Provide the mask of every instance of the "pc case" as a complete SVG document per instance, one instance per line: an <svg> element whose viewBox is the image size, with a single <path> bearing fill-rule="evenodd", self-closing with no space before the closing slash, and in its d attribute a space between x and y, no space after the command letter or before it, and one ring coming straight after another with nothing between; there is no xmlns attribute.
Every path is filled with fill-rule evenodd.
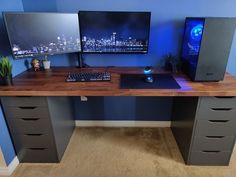
<svg viewBox="0 0 236 177"><path fill-rule="evenodd" d="M194 81L218 81L223 80L228 60L235 31L236 23L236 18L197 18L187 17L185 23L185 29L181 56L183 67L183 71Z"/></svg>

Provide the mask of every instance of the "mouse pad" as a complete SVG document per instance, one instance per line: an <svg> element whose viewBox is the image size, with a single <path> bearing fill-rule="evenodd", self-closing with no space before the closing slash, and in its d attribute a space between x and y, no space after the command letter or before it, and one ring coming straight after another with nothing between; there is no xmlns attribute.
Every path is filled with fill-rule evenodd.
<svg viewBox="0 0 236 177"><path fill-rule="evenodd" d="M179 89L181 88L174 78L171 74L152 74L153 80L152 84L145 81L146 76L143 74L121 74L120 87L122 89Z"/></svg>

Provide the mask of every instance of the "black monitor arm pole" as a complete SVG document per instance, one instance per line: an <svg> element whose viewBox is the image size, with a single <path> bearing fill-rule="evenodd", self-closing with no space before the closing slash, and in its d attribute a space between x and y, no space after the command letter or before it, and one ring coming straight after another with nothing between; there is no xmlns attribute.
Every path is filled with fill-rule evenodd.
<svg viewBox="0 0 236 177"><path fill-rule="evenodd" d="M78 55L78 64L79 64L78 68L82 68L89 67L89 64L88 66L85 62L84 64L83 57L83 56L82 52L79 52Z"/></svg>
<svg viewBox="0 0 236 177"><path fill-rule="evenodd" d="M82 68L84 67L82 53L80 51L78 54L78 62L79 66L77 67Z"/></svg>

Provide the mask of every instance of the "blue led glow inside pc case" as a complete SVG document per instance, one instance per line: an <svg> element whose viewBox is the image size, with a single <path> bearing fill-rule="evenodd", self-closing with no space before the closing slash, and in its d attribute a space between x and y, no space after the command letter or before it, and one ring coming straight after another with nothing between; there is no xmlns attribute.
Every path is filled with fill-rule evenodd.
<svg viewBox="0 0 236 177"><path fill-rule="evenodd" d="M184 60L188 60L189 64L193 65L193 67L196 67L197 63L197 60L199 55L202 37L203 36L204 24L204 19L193 19L189 18L191 19L186 19L185 26L184 40L183 42L182 59Z"/></svg>
<svg viewBox="0 0 236 177"><path fill-rule="evenodd" d="M187 17L185 21L185 29L182 50L181 58L183 66L183 71L194 81L218 81L223 80L230 52L235 31L236 23L236 18L208 17L198 17L200 18L192 17Z"/></svg>

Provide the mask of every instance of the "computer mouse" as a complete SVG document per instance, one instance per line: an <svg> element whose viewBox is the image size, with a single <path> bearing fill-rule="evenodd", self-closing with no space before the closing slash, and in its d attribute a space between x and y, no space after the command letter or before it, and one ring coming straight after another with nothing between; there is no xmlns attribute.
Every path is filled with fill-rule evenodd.
<svg viewBox="0 0 236 177"><path fill-rule="evenodd" d="M144 69L144 74L148 74L152 73L152 68L150 66L146 66Z"/></svg>
<svg viewBox="0 0 236 177"><path fill-rule="evenodd" d="M153 81L154 81L152 76L146 76L145 81L148 83L153 83Z"/></svg>

